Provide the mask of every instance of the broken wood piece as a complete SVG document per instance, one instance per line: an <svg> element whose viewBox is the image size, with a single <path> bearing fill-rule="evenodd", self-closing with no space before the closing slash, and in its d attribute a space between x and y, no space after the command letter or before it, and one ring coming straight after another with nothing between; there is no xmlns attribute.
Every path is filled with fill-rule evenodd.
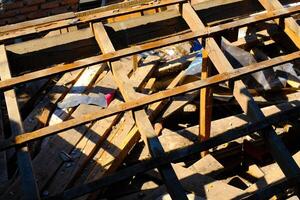
<svg viewBox="0 0 300 200"><path fill-rule="evenodd" d="M277 163L273 163L265 168L266 169L262 168L263 172L264 170L265 176L259 179L256 183L252 185L247 189L245 190L248 194L249 193L255 192L255 191L267 186L268 185L276 182L284 178L284 175L282 171ZM298 166L300 166L300 152L297 152L297 153L293 155L294 160L296 161Z"/></svg>
<svg viewBox="0 0 300 200"><path fill-rule="evenodd" d="M96 65L89 67L83 71L79 78L76 82L72 87L68 94L63 98L65 99L72 98L72 96L80 94L85 92L94 82L97 78L100 73L102 73L105 67L104 65L100 64L101 65ZM67 119L71 113L75 110L75 108L67 109L56 108L49 120L49 125L57 124L58 123Z"/></svg>
<svg viewBox="0 0 300 200"><path fill-rule="evenodd" d="M289 177L293 177L297 175L300 171L295 162L292 158L286 147L278 137L270 125L270 127L259 133L265 140L269 147L272 155L282 168L285 174ZM261 120L265 117L258 106L254 101L253 98L247 90L246 86L241 80L234 82L234 89L233 94L243 110L249 117L253 121ZM208 52L210 56L209 57L212 62L218 71L222 73L230 71L234 69L220 49L216 42L213 38L207 38L205 43L205 48ZM183 17L186 21L193 31L199 31L206 27L201 20L200 20L195 11L190 4L182 4L182 13Z"/></svg>
<svg viewBox="0 0 300 200"><path fill-rule="evenodd" d="M267 61L264 61L238 69L226 73L226 76L223 74L216 75L206 79L205 81L200 80L190 83L165 91L161 91L151 95L145 96L136 100L116 106L114 108L97 111L92 114L88 114L84 115L79 118L75 119L71 119L67 121L59 123L59 126L54 125L37 130L32 132L26 133L21 136L17 136L15 139L11 140L0 141L0 151L9 148L15 145L25 143L43 137L54 134L58 132L78 126L82 124L88 123L92 121L100 119L122 112L138 107L149 104L169 98L177 95L195 90L198 90L204 87L219 83L235 78L255 72L260 70L269 68L282 63L288 62L295 59L299 57L299 52L295 52L284 56L280 56Z"/></svg>
<svg viewBox="0 0 300 200"><path fill-rule="evenodd" d="M233 22L229 22L220 26L216 26L203 29L199 30L196 32L190 32L175 36L159 40L136 46L130 47L113 52L101 55L79 60L73 63L67 64L62 64L49 68L40 70L19 76L6 80L0 82L0 88L6 90L16 85L34 80L39 79L74 70L86 67L88 65L92 65L97 63L106 62L110 60L113 60L139 53L145 51L182 42L201 37L208 37L227 29L240 27L266 20L285 16L289 16L295 13L299 12L300 6L294 6L288 8L276 10L265 13L260 14L243 19L238 20Z"/></svg>
<svg viewBox="0 0 300 200"><path fill-rule="evenodd" d="M203 175L214 176L220 173L221 173L224 168L224 166L219 163L212 155L208 154L206 155L189 167L189 169L194 171L195 172L199 173Z"/></svg>
<svg viewBox="0 0 300 200"><path fill-rule="evenodd" d="M7 162L6 155L6 151L2 151L4 152L0 152L0 184L4 184L8 179ZM3 114L0 108L0 138L1 140L5 139L4 131L3 120ZM2 101L2 98L0 98L0 101Z"/></svg>
<svg viewBox="0 0 300 200"><path fill-rule="evenodd" d="M226 184L221 181L214 180L212 177L206 176L183 167L177 164L172 164L176 174L182 184L186 190L190 191L203 198L208 199L231 199L240 195L244 193L242 190ZM145 200L155 199L162 195L166 193L166 189L165 186L161 186L151 193ZM226 193L222 192L226 189Z"/></svg>
<svg viewBox="0 0 300 200"><path fill-rule="evenodd" d="M163 149L157 138L154 130L152 126L144 109L143 109L132 112L135 118L136 124L145 143L149 150L150 154L154 157L156 157L164 153ZM187 199L185 193L176 176L170 164L160 167L159 170L163 177L166 185L171 196L175 199ZM126 102L136 98L135 97L139 94L134 91L129 79L125 74L121 72L121 63L118 61L111 63L111 67L117 84ZM99 24L93 26L98 26L96 35L98 35L97 41L103 53L113 52L115 49L110 41L108 36L102 23L97 23Z"/></svg>
<svg viewBox="0 0 300 200"><path fill-rule="evenodd" d="M286 33L298 48L300 48L300 28L298 24L294 18L292 17L291 17L284 19L283 22L284 23L283 28ZM264 8L268 11L276 10L277 9L281 9L285 7L277 0L270 1L264 0L259 0L259 1ZM282 25L282 21L279 20L281 19L277 19L273 20L279 25Z"/></svg>

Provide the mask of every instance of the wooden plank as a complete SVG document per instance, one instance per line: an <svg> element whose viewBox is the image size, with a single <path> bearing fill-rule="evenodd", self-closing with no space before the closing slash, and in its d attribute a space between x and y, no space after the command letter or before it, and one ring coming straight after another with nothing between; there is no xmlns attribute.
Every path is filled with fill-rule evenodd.
<svg viewBox="0 0 300 200"><path fill-rule="evenodd" d="M79 78L73 86L69 92L64 98L64 99L71 98L77 95L82 94L92 86L99 75L101 73L104 71L105 67L103 64L99 64L101 65L97 65L91 66L84 70L80 77ZM61 122L67 119L70 115L76 108L63 109L57 108L56 108L51 116L49 120L49 125L56 124Z"/></svg>
<svg viewBox="0 0 300 200"><path fill-rule="evenodd" d="M46 69L40 70L33 72L29 73L6 80L0 82L0 89L4 89L6 90L16 85L34 80L43 78L47 77L61 73L70 71L86 67L86 66L118 59L145 51L154 49L178 43L201 37L209 37L215 34L223 31L227 29L237 28L259 22L276 18L288 16L293 14L299 12L300 6L295 6L289 8L271 11L266 13L263 13L243 19L238 20L224 24L212 27L206 28L196 32L186 33L180 35L174 36L157 41L155 41L144 44L123 49L117 51L104 54L101 55L79 60L73 63L67 64L62 64Z"/></svg>
<svg viewBox="0 0 300 200"><path fill-rule="evenodd" d="M271 124L275 124L280 121L288 117L286 112L282 112L277 116L271 118L265 119L259 122L254 122L253 124L249 124L244 128L240 129L237 131L230 130L221 135L211 138L203 142L200 146L198 143L190 146L183 149L177 149L168 153L169 154L157 158L153 158L149 160L145 160L141 163L137 164L121 170L119 172L106 176L102 178L77 187L71 188L59 194L48 199L72 199L108 186L125 179L129 178L133 176L150 170L166 163L172 162L183 158L189 155L198 154L202 151L204 151L214 147L228 142L256 131L268 126L270 121ZM299 115L299 108L289 112L290 116L294 116Z"/></svg>
<svg viewBox="0 0 300 200"><path fill-rule="evenodd" d="M63 151L64 152L70 155L74 147L74 146L80 142L82 138L86 135L88 130L92 126L90 122L89 124L65 131L51 137L44 141L40 151L33 160L33 164L34 170L36 174L36 178L39 180L38 184L41 191L44 191L46 185L48 185L49 181L57 177L53 176L56 174L58 169L63 165L65 166L64 160L60 158ZM112 80L112 76L108 74L108 75L98 81L94 88L87 91L90 93L107 92L105 88L115 89ZM81 104L72 114L71 117L75 118L99 108L97 106ZM18 181L16 181L3 196L2 198L18 199L20 196L18 185ZM64 182L68 180L71 176L67 177L57 185L62 186ZM93 132L94 135L98 135L102 140L102 132ZM76 83L72 86L78 91L78 85ZM79 77L78 81L82 84L83 82ZM98 69L102 66L96 66L95 68ZM70 92L74 92L75 91L71 89ZM103 137L108 136L104 134ZM87 76L82 76L85 78Z"/></svg>
<svg viewBox="0 0 300 200"><path fill-rule="evenodd" d="M116 130L111 128L119 121L119 118L123 115L119 114L114 116L100 120L94 123L93 126L89 129L85 135L76 146L75 149L81 149L80 155L79 159L75 159L73 164L71 167L66 165L61 166L57 171L55 175L51 180L46 189L51 195L61 192L66 188L73 184L73 183L81 174L82 170L90 160L93 156L96 163L96 168L99 169L99 166L108 166L108 164L102 163L106 161L109 163L111 158L100 159L95 159L106 153L111 156L113 150L107 152L107 149L117 149L119 148L118 144L114 143L112 140L117 134L117 138L119 133L115 134ZM149 70L142 70L143 73L139 72L139 69L135 72L141 75L139 76L131 76L130 79L134 84L135 87L139 87L144 79L153 69L153 65L150 66L144 66ZM109 71L109 78L103 78L107 81L102 80L101 87L111 87L109 84L113 83L113 77ZM116 98L111 104L112 107L120 103ZM127 134L130 129L126 132L127 128L123 126L117 126ZM91 173L92 174L97 173L93 169ZM124 120L129 119L126 115ZM101 145L100 151L97 149ZM123 119L120 123L124 124ZM91 179L96 177L93 175ZM116 148L111 148L112 145Z"/></svg>
<svg viewBox="0 0 300 200"><path fill-rule="evenodd" d="M194 163L194 164L189 167L189 169L194 171L203 175L208 175L210 176L218 174L223 170L224 170L224 166L217 161L212 155L208 154L209 155L206 155L198 161Z"/></svg>
<svg viewBox="0 0 300 200"><path fill-rule="evenodd" d="M23 197L25 199L34 199L38 200L40 198L33 170L30 156L27 145L17 148L17 156L18 166L20 170L21 182ZM8 115L10 122L10 126L13 137L14 136L20 135L24 133L24 129L21 117L19 110L15 92L14 89L4 92L5 101L7 108ZM4 45L0 45L0 59L1 67L0 74L1 80L3 80L11 78L11 75L5 47Z"/></svg>
<svg viewBox="0 0 300 200"><path fill-rule="evenodd" d="M163 6L176 4L184 2L184 0L165 0L156 4L149 4L138 7L132 8L125 8L117 11L116 13L115 10L110 10L93 14L89 15L83 15L81 16L79 15L73 18L53 22L53 21L43 24L39 26L28 26L28 28L12 30L9 32L0 32L0 41L3 41L9 39L31 34L42 33L42 32L52 30L64 28L69 26L80 25L78 24L88 23L97 20L97 21L128 14L134 13L153 8L157 8Z"/></svg>
<svg viewBox="0 0 300 200"><path fill-rule="evenodd" d="M209 176L198 173L191 170L183 167L177 164L172 164L173 167L180 181L185 187L188 191L196 194L197 195L206 199L220 199L225 200L232 199L244 193L243 191L239 189L225 183L221 181L215 180ZM161 195L166 193L166 189L165 186L160 186L155 190L148 196L146 196L145 200L157 199ZM155 177L160 178L156 175Z"/></svg>
<svg viewBox="0 0 300 200"><path fill-rule="evenodd" d="M190 83L167 90L158 92L151 95L145 96L129 102L118 105L109 109L104 109L93 113L84 115L76 119L71 119L61 123L57 125L50 126L34 131L20 135L4 141L0 141L0 151L18 145L44 137L49 136L68 129L100 119L122 112L126 111L142 106L157 102L174 96L203 88L209 86L252 73L265 69L270 68L276 65L286 63L299 58L300 56L300 52L298 51L287 55L276 57L270 60L264 61L257 63L241 68L237 69L210 77L205 80L201 80Z"/></svg>
<svg viewBox="0 0 300 200"><path fill-rule="evenodd" d="M263 170L265 174L265 176L261 178L255 183L245 190L245 192L250 193L254 192L258 190L268 186L269 185L279 181L285 177L282 171L278 165L279 164L275 163L265 167L265 170L263 167ZM293 157L297 163L297 164L300 168L300 152L297 152L297 153L293 155Z"/></svg>
<svg viewBox="0 0 300 200"><path fill-rule="evenodd" d="M283 28L285 32L299 49L300 47L300 28L297 22L293 17L289 17L289 18L284 19L284 25L282 25L282 23L279 18L274 20L279 26L283 26ZM259 0L259 1L264 8L268 11L271 11L277 9L282 9L284 8L282 4L277 0L271 0L273 1L267 0Z"/></svg>
<svg viewBox="0 0 300 200"><path fill-rule="evenodd" d="M199 129L199 125L194 126L190 127L175 132L168 129L163 129L162 134L159 139L164 148L165 152L169 152L173 150L183 148L193 144L198 141ZM237 115L228 117L212 121L211 126L211 137L214 137L224 133L225 130L235 129L244 126L251 121L247 115L245 113ZM266 117L274 116L282 111L287 112L295 107L300 106L300 103L296 101L300 98L300 93L290 94L286 96L288 102L285 102L278 104L262 108L262 111ZM146 151L144 149L138 159L141 160L149 157Z"/></svg>
<svg viewBox="0 0 300 200"><path fill-rule="evenodd" d="M2 152L0 152L0 184L4 183L8 180L7 161L6 156L6 152L4 151ZM3 119L3 114L1 108L0 110L0 140L4 140L5 138L4 132ZM0 98L1 103L2 102L2 98Z"/></svg>
<svg viewBox="0 0 300 200"><path fill-rule="evenodd" d="M287 177L293 177L297 175L300 171L297 165L291 156L289 152L283 143L277 135L271 126L263 131L258 132L264 139L270 150L273 157L276 161L281 167ZM235 80L233 94L236 99L243 110L250 118L254 122L266 118L260 109L247 89L246 85L240 80L236 81ZM234 69L229 62L213 38L207 38L205 47L208 52L209 57L219 73L223 73L234 70ZM193 31L198 31L206 28L199 18L196 13L190 5L191 4L183 4L183 16Z"/></svg>
<svg viewBox="0 0 300 200"><path fill-rule="evenodd" d="M152 156L155 157L159 156L164 153L163 149L157 138L154 130L152 126L144 109L143 109L132 112L135 118L136 124L141 135ZM111 63L111 67L117 84L122 95L126 101L130 101L134 99L139 95L134 89L130 83L130 81L126 74L122 73L122 67L120 62L116 61ZM169 163L169 165L161 166L159 170L162 176L170 194L174 199L187 199L186 195L175 174L172 168ZM107 53L115 51L115 50L108 36L102 23L98 23L93 26L98 26L97 31L94 28L95 34L99 37L97 41L103 53Z"/></svg>
<svg viewBox="0 0 300 200"><path fill-rule="evenodd" d="M131 115L129 117L125 118L122 124L120 124L117 130L112 132L109 137L107 147L103 146L94 157L94 160L96 160L96 164L86 180L86 182L90 182L100 178L116 170L119 165L120 165L127 155L132 148L132 146L138 142L140 138L140 135L137 127L136 127ZM152 121L160 110L164 107L166 101L161 101L150 105L148 110L149 118ZM170 89L176 86L182 77L182 73L180 73L168 87ZM114 148L112 151L108 152L105 150L112 144L119 148ZM149 151L147 148L147 155L149 155ZM103 168L99 168L99 166L103 166Z"/></svg>
<svg viewBox="0 0 300 200"><path fill-rule="evenodd" d="M75 42L81 40L86 40L94 37L92 31L88 28L84 28L86 29L82 29L69 33L61 34L58 36L42 38L40 38L19 43L13 44L7 46L7 51L10 51L17 54L27 54L31 52L43 50L48 48L52 48L56 46L59 46Z"/></svg>
<svg viewBox="0 0 300 200"><path fill-rule="evenodd" d="M212 89L207 87L206 88L202 88L200 91L200 103L199 130L199 136L200 142L207 140L210 136L211 126L212 104ZM209 59L206 50L203 50L202 55L203 55L202 66L201 79L205 79L209 77L211 70L212 65L209 65ZM202 156L204 156L208 153L203 151Z"/></svg>

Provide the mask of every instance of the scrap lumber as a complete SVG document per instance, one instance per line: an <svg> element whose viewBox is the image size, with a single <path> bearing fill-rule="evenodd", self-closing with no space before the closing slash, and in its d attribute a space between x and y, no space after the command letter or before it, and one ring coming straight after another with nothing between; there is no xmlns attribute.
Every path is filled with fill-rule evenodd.
<svg viewBox="0 0 300 200"><path fill-rule="evenodd" d="M83 68L89 65L97 63L106 62L110 60L114 60L118 59L122 57L128 56L139 53L144 51L151 50L161 47L187 41L192 39L210 37L215 34L219 33L225 30L230 29L237 28L266 20L270 20L276 18L288 16L299 12L300 6L294 6L288 8L276 10L265 13L258 14L244 19L237 20L233 22L229 22L224 24L202 29L196 32L191 32L159 40L136 46L125 48L117 51L104 54L101 55L75 61L74 63L57 65L53 67L28 73L21 76L17 76L13 78L6 80L0 81L0 89L4 89L6 90L16 85L34 80L43 78L55 75L61 73L71 71L77 69Z"/></svg>
<svg viewBox="0 0 300 200"><path fill-rule="evenodd" d="M105 151L108 149L114 149L110 146L116 144L110 143L112 138L115 136L114 132L116 132L112 128L119 120L122 115L119 114L96 122L90 128L85 135L75 147L75 150L81 150L80 156L78 160L75 160L71 167L65 165L60 168L57 172L50 184L46 190L51 194L62 192L67 186L72 185L72 183L79 175L83 168L91 158L95 155L95 157L100 157L100 151L103 153L101 150L97 150L99 146ZM145 66L146 69L137 69L136 73L141 75L139 76L133 76L129 79L135 83L136 87L140 87L145 79L152 70L153 72L154 65ZM105 87L109 84L113 83L113 78L111 72L101 83L101 87ZM119 104L121 102L116 98L111 105L112 106ZM100 165L105 167L106 165L102 163L97 163L96 169ZM107 161L110 159L106 158L101 161ZM67 177L62 180L61 181L61 176ZM126 131L126 128L122 127L122 130ZM126 116L124 120L129 120ZM109 155L112 151L108 151ZM127 127L130 124L126 123ZM127 134L130 129L125 133ZM97 141L97 143L94 142Z"/></svg>
<svg viewBox="0 0 300 200"><path fill-rule="evenodd" d="M85 182L90 182L96 180L94 179L100 178L116 170L117 168L125 158L127 154L132 148L140 139L140 135L134 121L131 114L130 117L124 119L123 123L114 131L110 134L107 140L109 141L108 145L102 147L95 156L94 160L96 160L96 165L90 173ZM164 106L166 101L162 101L149 105L149 119L153 120L157 114ZM180 81L182 77L183 73L180 73L170 84L168 88L170 89L177 85ZM109 152L104 149L109 148L110 144L115 145L118 149L115 148ZM149 153L148 148L147 150L147 156ZM103 166L103 168L99 168L99 166Z"/></svg>
<svg viewBox="0 0 300 200"><path fill-rule="evenodd" d="M300 39L299 41L300 33L300 28L298 24L294 18L293 17L289 17L289 18L284 19L283 25L279 18L274 20L279 26L283 26L284 31L290 38L297 47L300 48ZM264 8L268 11L274 10L276 9L280 9L284 8L282 4L277 0L270 1L268 0L259 0L259 1Z"/></svg>
<svg viewBox="0 0 300 200"><path fill-rule="evenodd" d="M36 156L33 161L33 167L36 174L36 178L39 180L38 184L40 189L42 190L53 176L61 165L65 162L61 157L61 154L65 153L70 154L74 147L84 136L87 130L91 126L91 122L89 124L78 127L74 129L70 129L53 136L44 141L43 142L40 152ZM3 198L18 199L20 194L19 189L18 179L15 182L3 196ZM98 106L86 105L81 105L72 113L71 117L75 118L80 116L83 114L88 113L94 110ZM89 92L98 93L103 91L102 86L105 86L107 88L115 88L111 81L107 81L103 79L96 84L94 88L90 89ZM101 69L101 65L94 67L98 70ZM84 84L84 81L79 78L80 84ZM72 86L78 91L76 84L76 83Z"/></svg>
<svg viewBox="0 0 300 200"><path fill-rule="evenodd" d="M106 67L102 64L98 65L91 66L84 70L80 77L72 87L68 94L64 97L65 99L74 97L75 96L83 93L94 84L95 80L98 78L99 74L103 72L105 68ZM60 123L62 121L66 120L75 108L69 109L64 109L56 108L51 116L49 120L49 125Z"/></svg>
<svg viewBox="0 0 300 200"><path fill-rule="evenodd" d="M212 174L215 175L221 172L224 168L224 166L217 161L212 155L208 154L206 155L198 161L196 162L192 165L188 167L191 170L195 172L199 173L203 175L207 175L212 176Z"/></svg>
<svg viewBox="0 0 300 200"><path fill-rule="evenodd" d="M95 122L85 131L85 135L79 139L74 144L73 148L68 155L76 155L77 158L73 159L70 164L67 162L60 166L58 168L45 189L51 195L55 194L64 190L72 181L78 173L87 163L99 145L101 145L108 136L113 125L117 123L121 116L120 114ZM96 83L95 87L91 92L95 93L102 92L109 92L99 88L110 88L107 90L113 90L117 88L112 84L112 76L110 72L109 72L103 79ZM81 115L89 111L88 106L91 110L94 109L100 109L99 107L91 105L83 106L86 108L80 108L82 105L76 108L81 110ZM111 106L119 104L121 102L116 99L111 103ZM96 88L96 87L100 86L97 90Z"/></svg>
<svg viewBox="0 0 300 200"><path fill-rule="evenodd" d="M88 193L101 189L119 181L124 180L133 176L136 174L142 173L149 170L161 165L181 159L189 155L198 154L202 151L204 151L219 145L223 144L251 133L269 126L269 125L277 122L287 118L286 112L282 112L278 115L273 117L249 124L244 128L241 128L237 130L231 130L227 131L221 135L211 138L205 141L200 145L198 143L182 149L178 149L170 152L166 155L156 158L151 159L124 169L114 174L106 176L100 179L90 182L86 184L65 190L64 192L50 198L48 199L70 199L81 196ZM299 108L289 111L289 117L299 114Z"/></svg>
<svg viewBox="0 0 300 200"><path fill-rule="evenodd" d="M149 150L150 154L154 157L156 157L164 153L164 151L156 136L155 132L152 126L144 109L142 109L133 112L136 124L141 135L145 143ZM132 86L128 77L121 70L122 66L120 62L116 61L111 63L112 71L114 75L115 81L125 101L130 101L136 98L139 94L135 92ZM170 194L174 199L187 199L186 195L175 174L171 166L169 165L159 167L159 170L164 180ZM98 32L94 29L98 37L97 41L103 53L107 53L115 51L115 50L104 28L103 24L99 23L94 25L94 27L98 25L97 30Z"/></svg>
<svg viewBox="0 0 300 200"><path fill-rule="evenodd" d="M196 194L197 195L206 199L233 199L234 197L242 195L244 192L237 188L229 185L220 181L215 180L208 176L197 173L187 168L185 168L177 164L172 164L177 176L185 189ZM150 195L145 198L145 200L155 199L164 194L165 194L166 190L165 186L161 186L153 191Z"/></svg>
<svg viewBox="0 0 300 200"><path fill-rule="evenodd" d="M0 152L0 185L8 180L7 161L6 156L6 152L4 151L2 152ZM0 110L0 140L4 140L5 138L4 132L3 119L3 114L1 108ZM2 98L0 98L0 101L2 101Z"/></svg>
<svg viewBox="0 0 300 200"><path fill-rule="evenodd" d="M39 138L48 136L86 123L113 115L122 112L142 106L166 99L170 97L195 90L198 90L204 87L219 83L264 69L265 69L284 63L289 62L300 57L299 52L295 52L287 55L277 57L270 60L264 61L247 66L239 69L231 70L232 71L210 77L204 80L201 80L190 83L165 91L161 91L151 95L145 96L129 102L121 104L110 109L105 109L95 112L92 114L86 114L79 117L75 119L71 119L61 123L57 125L48 126L38 130L26 133L4 141L0 141L0 150L4 150L12 147L18 144L19 145Z"/></svg>
<svg viewBox="0 0 300 200"><path fill-rule="evenodd" d="M278 165L277 162L266 167L266 170L263 170L265 174L265 176L264 176L258 180L255 184L253 184L248 188L245 191L245 192L250 193L252 193L262 188L266 187L271 184L279 181L285 177L282 171ZM293 155L294 160L296 161L298 166L300 166L300 152L298 152Z"/></svg>
<svg viewBox="0 0 300 200"><path fill-rule="evenodd" d="M39 118L42 124L34 123L30 130L19 136L14 136L5 140L0 140L0 152L9 148L25 145L32 141L45 138L42 144L42 151L35 157L34 162L38 169L38 184L42 185L39 189L44 196L55 195L49 198L59 199L78 197L91 192L100 191L105 187L117 182L154 168L158 168L173 198L188 198L169 162L174 162L191 155L195 155L221 144L235 140L257 131L267 138L271 138L270 142L277 160L281 167L288 167L284 171L288 177L298 177L299 168L292 159L270 126L299 114L299 108L297 102L290 102L285 105L286 110L266 118L241 80L245 75L299 59L299 51L234 70L218 46L215 40L226 31L236 31L241 27L255 25L268 20L274 20L288 18L299 12L299 6L285 8L279 7L269 11L245 17L245 13L255 13L260 3L256 2L252 8L241 9L239 17L233 12L225 14L225 19L220 19L220 15L212 19L205 19L213 13L205 13L206 9L219 10L224 6L224 11L246 1L237 1L215 2L221 7L215 8L215 4L207 1L201 3L207 7L195 9L188 2L181 0L168 0L163 2L147 3L134 8L123 8L119 10L109 10L105 12L86 12L62 19L36 24L27 24L12 31L0 31L0 35L7 39L20 37L20 41L28 40L30 41L11 46L26 51L37 55L44 52L49 52L47 47L43 48L38 42L47 41L50 52L57 48L67 49L75 44L81 46L83 42L71 37L77 34L81 37L80 31L69 32L72 26L77 26L88 32L87 40L91 43L87 55L74 55L73 60L64 61L54 58L50 65L30 60L24 64L24 72L9 79L0 81L0 89L4 92L8 92L18 85L75 70L86 68L85 73L95 65L109 64L113 73L101 73L97 83L92 84L98 75L98 71L90 71L91 78L83 78L78 81L77 77L83 74L79 71L75 79L79 82L83 80L92 83L84 86L98 85L102 90L104 77L109 84L113 84L113 77L126 103L120 103L117 99L107 109L99 110L88 105L88 109L81 105L76 109L65 110L62 118L67 120L51 120L49 127L39 128L46 125L49 117L56 105L49 105ZM170 98L179 95L186 96L190 94L197 94L200 90L204 91L213 85L229 80L234 81L234 96L248 118L237 120L235 125L241 123L243 126L227 131L220 131L221 135L203 141L200 146L194 139L191 146L165 154L162 142L152 124L165 106L170 102ZM150 90L153 83L161 81L158 76L151 77L155 64L148 64L149 68L138 67L136 58L128 64L128 59L142 52L201 38L210 58L220 74L180 86L185 72L180 73L165 90L160 92L150 91L148 96L137 92L149 93L143 87L148 80ZM114 171L121 165L128 153L139 140L141 135L153 158L110 175ZM73 44L61 40L57 46L54 38L60 36L51 36L41 39L33 39L56 29ZM2 198L17 198L20 193L11 188L20 188L20 177L15 182ZM19 62L16 67L27 57L26 52L19 56L11 51L12 60L10 64L14 65L14 58ZM71 86L67 86L59 96L51 102L56 103L64 97ZM36 52L26 48L33 40L38 45ZM79 150L79 159L68 156ZM80 197L83 199L96 197L96 193ZM44 162L49 155L53 159L49 162L38 163L37 160ZM208 134L207 126L202 126L204 135ZM173 27L164 31L158 31L162 27ZM201 18L206 20L201 21L195 11L199 11ZM42 171L43 167L49 169L47 174ZM223 125L229 127L228 122L222 121ZM161 23L159 16L164 17L164 22ZM33 67L28 68L30 62L34 63ZM107 23L106 31L102 23ZM43 70L32 71L36 67ZM100 56L98 51L99 47L102 51ZM177 145L191 144L188 142ZM3 39L4 42L14 42ZM50 147L46 145L58 146L60 147ZM203 105L208 102L202 100ZM173 180L179 184L172 184ZM171 175L171 180L166 178ZM111 38L107 37L107 31ZM291 112L287 116L287 110ZM64 175L69 177L63 179Z"/></svg>
<svg viewBox="0 0 300 200"><path fill-rule="evenodd" d="M35 199L37 200L41 198L39 194L34 172L32 167L31 158L26 144L17 148L17 157L21 180L22 190L22 194L25 199ZM24 133L24 129L20 113L16 96L14 88L10 90L6 91L5 90L4 94L8 115L10 122L11 134L14 136L20 135ZM5 80L11 78L11 74L7 57L6 52L5 46L1 44L0 48L0 52L1 58L0 56L1 69L0 74L1 80Z"/></svg>
<svg viewBox="0 0 300 200"><path fill-rule="evenodd" d="M176 132L170 130L166 128L162 130L162 134L159 139L165 151L169 152L178 148L183 148L195 143L198 141L199 129L199 125L195 125L197 126L192 126L185 129L180 130ZM212 121L211 124L211 137L214 137L223 134L225 131L245 126L245 125L251 121L245 113L237 115L228 117ZM278 114L282 111L284 112L288 112L292 109L296 107L300 106L298 100L300 97L300 92L296 93L288 94L286 97L288 101L280 104L265 107L261 109L265 116L268 117ZM144 160L142 159L148 158L147 152L144 149L139 157L139 160Z"/></svg>
<svg viewBox="0 0 300 200"><path fill-rule="evenodd" d="M287 177L293 177L297 176L300 172L298 167L293 159L287 149L282 142L278 137L271 126L266 129L259 132L267 144L273 157L281 167ZM251 95L247 90L247 88L241 80L234 82L234 89L233 94L236 99L245 113L250 117L252 121L258 121L266 117L264 115L260 109L254 101ZM231 71L234 69L220 49L216 42L213 38L207 38L206 41L205 47L213 64L220 73ZM199 18L193 9L190 4L183 4L182 10L183 16L193 31L198 31L206 27Z"/></svg>
<svg viewBox="0 0 300 200"><path fill-rule="evenodd" d="M78 70L76 71L67 73L62 76L58 81L50 90L40 102L23 121L25 132L30 132L46 124L54 106L52 105L55 105L66 95L69 90L79 77L83 70Z"/></svg>
<svg viewBox="0 0 300 200"><path fill-rule="evenodd" d="M113 11L115 10L110 10L89 15L84 15L86 14L79 15L72 18L68 18L63 20L57 20L42 24L44 25L44 26L33 28L35 24L26 24L24 28L19 28L15 31L11 30L9 32L4 30L4 31L0 33L1 39L0 38L1 41L17 37L22 36L38 33L40 33L54 29L59 29L70 26L78 25L91 22L98 20L104 20L110 18L128 14L138 12L145 10L157 8L163 6L171 5L181 3L185 1L183 0L167 0L154 4L147 4L139 7L133 8L127 8L121 9L117 12Z"/></svg>

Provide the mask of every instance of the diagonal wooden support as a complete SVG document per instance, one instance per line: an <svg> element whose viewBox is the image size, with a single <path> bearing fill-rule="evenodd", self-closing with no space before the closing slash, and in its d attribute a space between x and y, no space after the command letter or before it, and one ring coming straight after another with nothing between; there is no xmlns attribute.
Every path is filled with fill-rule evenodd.
<svg viewBox="0 0 300 200"><path fill-rule="evenodd" d="M272 155L284 173L288 177L295 177L300 173L299 168L289 152L283 143L277 135L271 126L270 126L258 132L264 139L269 148ZM239 104L243 110L249 117L253 123L264 119L265 117L264 115L255 102L251 95L248 91L245 85L241 80L237 80L234 84L234 89L233 94ZM230 72L234 69L229 62L213 38L207 38L205 42L205 47L208 52L209 57L216 68L220 73ZM185 20L190 27L192 31L196 32L206 28L205 26L189 3L182 4L182 15Z"/></svg>
<svg viewBox="0 0 300 200"><path fill-rule="evenodd" d="M20 169L21 183L23 195L23 199L28 200L36 200L40 199L39 192L35 179L30 156L27 145L23 145L25 146L17 147L17 157L19 169ZM17 97L16 99L15 89L10 90L6 91L5 90L4 95L6 103L8 115L10 122L10 126L13 137L14 136L20 135L24 133L24 129L23 125L18 106ZM0 49L0 69L1 67L0 74L1 80L10 79L11 77L8 60L7 58L5 46L1 44Z"/></svg>
<svg viewBox="0 0 300 200"><path fill-rule="evenodd" d="M72 63L63 64L59 64L52 67L24 74L21 76L17 76L7 80L0 81L0 89L6 90L11 88L17 85L35 80L79 69L95 64L108 61L115 60L128 56L150 50L191 40L197 38L203 37L206 38L224 31L230 29L237 28L249 25L255 23L280 17L285 17L300 12L300 6L295 6L285 9L281 9L266 13L262 13L257 15L238 20L220 25L215 26L203 29L197 32L189 32L155 41L149 42L139 45L126 48L113 52L82 59L76 61Z"/></svg>
<svg viewBox="0 0 300 200"><path fill-rule="evenodd" d="M144 109L133 111L134 117L141 136L149 150L151 156L156 157L163 155L164 151L156 135L153 127ZM122 68L124 69L120 61L111 62L111 68L116 82L122 95L126 101L130 101L141 95L135 91L131 84L129 79L125 73L123 73ZM162 177L169 192L173 199L187 199L185 192L180 183L171 165L167 164L158 168ZM115 50L108 36L102 23L97 23L93 25L96 39L103 53L109 53L115 51Z"/></svg>
<svg viewBox="0 0 300 200"><path fill-rule="evenodd" d="M284 21L283 27L284 31L290 38L299 49L300 47L300 28L298 24L294 18L292 17L287 17L289 18L285 18ZM284 9L283 5L277 0L259 0L259 1L264 8L268 11L272 11L278 9ZM280 26L282 25L280 19L275 19L274 21Z"/></svg>
<svg viewBox="0 0 300 200"><path fill-rule="evenodd" d="M98 120L123 112L154 103L155 107L159 110L163 103L159 104L156 102L165 102L166 99L185 93L197 90L233 79L237 79L242 76L248 75L255 72L266 69L298 59L300 59L300 51L299 51L286 55L281 56L257 63L252 64L245 67L233 70L233 71L220 74L210 77L205 80L196 81L170 89L154 93L132 101L123 103L115 106L109 109L104 109L89 113L77 118L67 120L56 125L49 126L33 131L29 132L4 140L0 140L0 151L1 151L20 145L59 133L59 132L74 128L74 127L89 123L92 121Z"/></svg>

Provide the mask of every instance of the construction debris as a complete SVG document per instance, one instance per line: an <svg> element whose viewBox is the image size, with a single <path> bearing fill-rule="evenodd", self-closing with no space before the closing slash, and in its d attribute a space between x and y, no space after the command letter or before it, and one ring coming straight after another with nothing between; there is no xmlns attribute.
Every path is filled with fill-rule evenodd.
<svg viewBox="0 0 300 200"><path fill-rule="evenodd" d="M299 2L291 0L257 1L242 0L216 1L202 0L189 2L184 0L138 1L133 0L105 6L106 1L102 1L102 7L3 26L0 29L0 87L1 91L0 130L0 199L116 199L120 200L145 199L294 199L299 196L300 164L299 125L300 115L300 59ZM0 1L4 9L6 1Z"/></svg>

